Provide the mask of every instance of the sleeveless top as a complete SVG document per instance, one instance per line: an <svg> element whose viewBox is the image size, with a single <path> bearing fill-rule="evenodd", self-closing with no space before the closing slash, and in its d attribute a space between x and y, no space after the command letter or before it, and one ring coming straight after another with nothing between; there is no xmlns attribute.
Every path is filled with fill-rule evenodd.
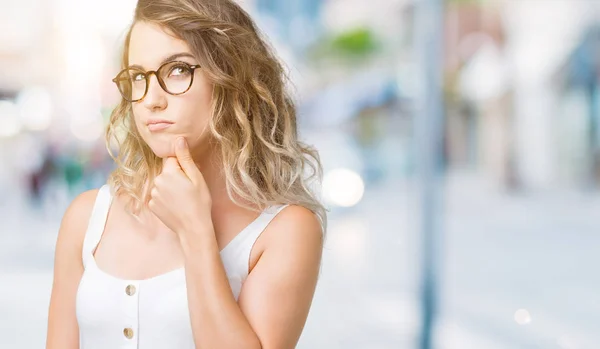
<svg viewBox="0 0 600 349"><path fill-rule="evenodd" d="M80 349L190 349L195 348L188 307L184 267L151 278L140 280L126 280L111 275L101 270L96 263L93 253L102 236L112 199L109 185L104 185L99 190L88 225L82 249L84 270L77 292L76 301L76 315L79 327ZM286 205L269 207L239 233L220 253L233 295L237 301L243 283L248 275L250 253L255 241L270 222Z"/></svg>

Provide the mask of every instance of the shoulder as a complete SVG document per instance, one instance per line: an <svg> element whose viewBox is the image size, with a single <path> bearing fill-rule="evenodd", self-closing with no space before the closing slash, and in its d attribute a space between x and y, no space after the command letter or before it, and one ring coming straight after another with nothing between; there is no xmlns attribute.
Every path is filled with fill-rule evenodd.
<svg viewBox="0 0 600 349"><path fill-rule="evenodd" d="M317 230L320 232L321 228L320 222L317 215L309 209L303 206L290 204L283 208L279 214L273 219L273 223L279 225L286 226L290 228L299 226L301 225L308 229Z"/></svg>
<svg viewBox="0 0 600 349"><path fill-rule="evenodd" d="M72 224L77 225L86 224L93 209L99 190L100 189L92 189L82 193L75 197L68 207L62 220Z"/></svg>
<svg viewBox="0 0 600 349"><path fill-rule="evenodd" d="M267 229L271 238L266 248L273 247L279 248L290 247L307 251L320 252L323 244L323 233L321 224L317 215L306 207L295 205L289 205L281 210L273 219Z"/></svg>
<svg viewBox="0 0 600 349"><path fill-rule="evenodd" d="M87 229L87 224L94 205L98 190L90 190L78 195L67 208L62 220L56 243L54 258L52 289L48 311L48 323L47 348L77 348L77 320L75 316L75 299L77 295L77 291L84 269L82 254L83 238Z"/></svg>
<svg viewBox="0 0 600 349"><path fill-rule="evenodd" d="M78 245L82 244L85 233L99 190L100 189L93 189L84 192L75 197L66 210L61 223L58 240L67 243L74 243Z"/></svg>

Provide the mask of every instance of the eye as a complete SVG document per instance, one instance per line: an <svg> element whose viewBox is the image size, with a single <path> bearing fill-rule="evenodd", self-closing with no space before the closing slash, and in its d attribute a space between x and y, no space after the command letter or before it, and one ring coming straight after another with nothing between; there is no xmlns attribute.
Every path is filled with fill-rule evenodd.
<svg viewBox="0 0 600 349"><path fill-rule="evenodd" d="M175 77L180 76L184 76L188 74L189 74L189 69L187 66L183 65L176 65L172 67L169 72L169 77L173 76Z"/></svg>
<svg viewBox="0 0 600 349"><path fill-rule="evenodd" d="M141 81L145 80L145 74L144 74L140 72L131 72L130 74L132 82L133 81Z"/></svg>

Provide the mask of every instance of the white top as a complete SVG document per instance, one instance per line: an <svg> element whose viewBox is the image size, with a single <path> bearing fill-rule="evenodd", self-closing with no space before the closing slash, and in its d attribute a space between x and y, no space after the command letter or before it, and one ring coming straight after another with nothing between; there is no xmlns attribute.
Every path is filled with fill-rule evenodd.
<svg viewBox="0 0 600 349"><path fill-rule="evenodd" d="M79 326L80 349L191 349L195 348L189 314L184 267L154 277L142 280L125 280L103 272L96 264L93 253L101 238L113 197L107 184L99 190L90 219L83 244L83 263L85 269L78 288L76 300L76 314ZM242 286L248 274L250 253L254 243L269 223L286 205L272 207L262 212L260 216L240 232L220 253L234 297L237 301Z"/></svg>

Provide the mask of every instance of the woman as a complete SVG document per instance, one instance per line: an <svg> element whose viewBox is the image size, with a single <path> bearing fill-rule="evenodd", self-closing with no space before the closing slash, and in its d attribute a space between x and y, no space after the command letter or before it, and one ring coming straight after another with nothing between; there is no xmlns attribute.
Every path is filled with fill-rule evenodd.
<svg viewBox="0 0 600 349"><path fill-rule="evenodd" d="M126 37L122 70L113 80L124 98L113 112L107 132L107 142L118 144L117 167L104 187L81 194L69 206L62 221L56 247L54 279L49 311L47 349L165 348L294 349L304 326L318 279L326 218L324 209L308 188L310 178L321 178L317 153L297 140L294 104L286 94L284 72L246 13L230 0L139 0L134 21Z"/></svg>

